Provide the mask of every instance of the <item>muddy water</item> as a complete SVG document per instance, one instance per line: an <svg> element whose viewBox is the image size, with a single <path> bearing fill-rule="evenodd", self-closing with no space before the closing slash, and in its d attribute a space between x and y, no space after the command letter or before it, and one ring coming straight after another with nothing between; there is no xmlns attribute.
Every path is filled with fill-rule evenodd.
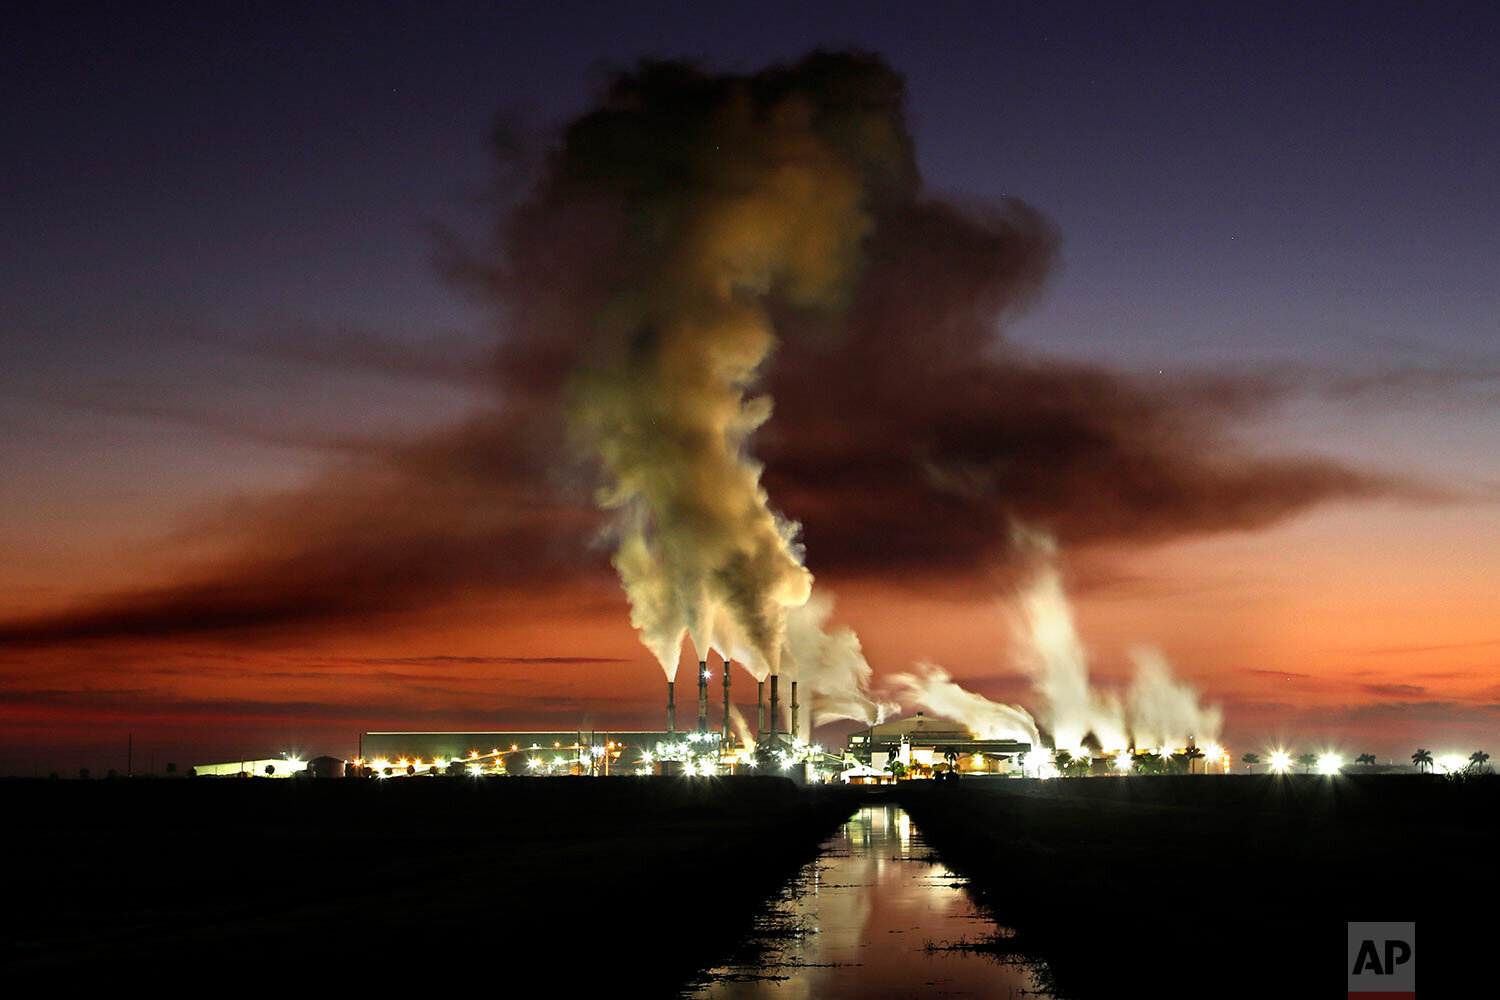
<svg viewBox="0 0 1500 1000"><path fill-rule="evenodd" d="M1041 996L1031 970L961 946L994 936L1000 929L977 912L955 876L935 860L906 813L894 804L862 807L825 846L819 858L800 872L790 892L766 918L746 947L747 957L741 963L712 970L709 982L687 995L698 1000L841 1000L896 1000L911 997L994 998Z"/></svg>

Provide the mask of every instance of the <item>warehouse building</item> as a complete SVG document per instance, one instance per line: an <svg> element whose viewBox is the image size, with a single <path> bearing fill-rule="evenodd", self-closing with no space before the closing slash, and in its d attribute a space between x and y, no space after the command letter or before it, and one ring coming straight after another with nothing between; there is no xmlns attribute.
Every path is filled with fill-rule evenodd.
<svg viewBox="0 0 1500 1000"><path fill-rule="evenodd" d="M923 774L946 770L950 761L956 759L959 772L1006 775L1021 775L1020 757L1032 750L1030 742L979 738L964 725L947 720L928 717L919 711L915 716L873 726L851 734L846 745L846 754L875 772L883 772L893 759L898 761L912 773Z"/></svg>

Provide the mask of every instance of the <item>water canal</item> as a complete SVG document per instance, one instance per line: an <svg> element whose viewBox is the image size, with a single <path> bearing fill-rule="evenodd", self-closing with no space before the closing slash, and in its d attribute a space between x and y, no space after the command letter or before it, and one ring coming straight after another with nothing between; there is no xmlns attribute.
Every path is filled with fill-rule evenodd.
<svg viewBox="0 0 1500 1000"><path fill-rule="evenodd" d="M863 806L824 846L818 858L803 869L745 946L746 955L732 964L711 970L708 980L687 995L695 1000L842 1000L897 1000L914 997L991 998L1042 996L1034 969L963 945L993 938L1001 930L977 910L953 873L938 863L905 811L893 804Z"/></svg>

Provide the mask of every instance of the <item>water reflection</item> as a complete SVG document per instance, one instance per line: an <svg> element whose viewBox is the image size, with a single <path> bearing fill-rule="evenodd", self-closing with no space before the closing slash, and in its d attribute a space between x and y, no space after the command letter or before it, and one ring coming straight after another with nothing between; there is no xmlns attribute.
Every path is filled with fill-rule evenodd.
<svg viewBox="0 0 1500 1000"><path fill-rule="evenodd" d="M877 1000L912 997L979 997L1042 996L1029 969L971 951L945 950L946 945L983 939L997 932L995 926L977 912L948 869L929 860L930 852L906 812L893 804L864 807L825 846L819 859L800 872L791 895L767 917L753 944L761 954L751 962L713 970L713 980L689 996L699 1000L749 1000L773 997L782 1000L855 998Z"/></svg>

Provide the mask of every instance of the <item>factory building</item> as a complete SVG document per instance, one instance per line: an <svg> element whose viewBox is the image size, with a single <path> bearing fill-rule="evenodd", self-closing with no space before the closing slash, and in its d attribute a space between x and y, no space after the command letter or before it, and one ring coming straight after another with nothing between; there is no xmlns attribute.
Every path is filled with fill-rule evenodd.
<svg viewBox="0 0 1500 1000"><path fill-rule="evenodd" d="M324 755L305 760L292 757L224 762L193 765L189 770L190 775L196 777L257 777L288 778L297 776L319 778L340 778L345 776L345 761L339 758Z"/></svg>
<svg viewBox="0 0 1500 1000"><path fill-rule="evenodd" d="M276 758L216 763L194 764L189 772L193 777L260 777L289 778L306 771L309 762L293 759Z"/></svg>
<svg viewBox="0 0 1500 1000"><path fill-rule="evenodd" d="M959 772L1005 775L1021 775L1020 757L1032 749L1030 743L1011 740L981 739L960 723L928 717L919 711L915 716L881 724L851 733L846 744L846 755L872 771L884 772L892 760L898 761L912 773L920 774L946 770L950 762L956 760Z"/></svg>

